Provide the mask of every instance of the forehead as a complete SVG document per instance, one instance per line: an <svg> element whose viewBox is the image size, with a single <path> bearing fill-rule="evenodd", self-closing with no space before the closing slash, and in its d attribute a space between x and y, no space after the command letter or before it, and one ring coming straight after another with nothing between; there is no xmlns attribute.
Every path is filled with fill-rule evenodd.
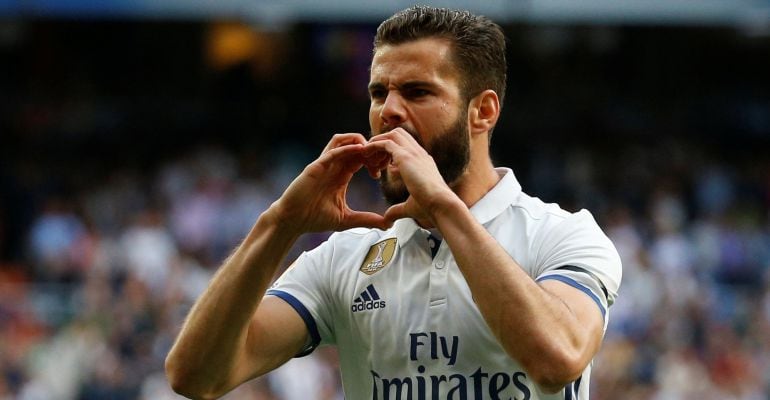
<svg viewBox="0 0 770 400"><path fill-rule="evenodd" d="M458 74L451 61L451 46L448 40L436 38L427 38L400 44L379 46L372 60L370 79L372 83L382 83L386 84L392 81L396 83L411 80L417 80L431 82L438 84L457 84Z"/></svg>

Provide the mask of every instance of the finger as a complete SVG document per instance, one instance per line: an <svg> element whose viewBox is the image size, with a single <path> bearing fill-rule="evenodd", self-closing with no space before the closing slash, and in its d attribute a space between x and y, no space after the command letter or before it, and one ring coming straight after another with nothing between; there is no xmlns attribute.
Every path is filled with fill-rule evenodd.
<svg viewBox="0 0 770 400"><path fill-rule="evenodd" d="M367 168L369 176L374 179L379 179L381 176L381 168L378 168L367 165L366 169Z"/></svg>
<svg viewBox="0 0 770 400"><path fill-rule="evenodd" d="M401 146L394 141L387 139L383 139L369 142L364 146L363 153L366 158L370 158L375 159L387 157L388 159L391 158L392 154L398 150Z"/></svg>
<svg viewBox="0 0 770 400"><path fill-rule="evenodd" d="M399 203L389 207L383 215L384 220L391 224L399 219L412 217L412 216L408 209L407 203Z"/></svg>
<svg viewBox="0 0 770 400"><path fill-rule="evenodd" d="M346 217L342 229L348 229L358 227L388 229L392 224L392 222L387 221L383 216L376 213L370 212L350 211Z"/></svg>
<svg viewBox="0 0 770 400"><path fill-rule="evenodd" d="M335 148L324 153L318 158L317 163L311 164L310 168L319 173L322 171L336 173L344 173L344 175L352 175L364 165L365 160L362 154L363 146L360 144L350 144ZM323 169L317 170L311 165L318 165Z"/></svg>
<svg viewBox="0 0 770 400"><path fill-rule="evenodd" d="M387 140L391 140L402 145L411 144L419 145L418 140L411 133L404 129L399 127L385 133L377 135L369 139L370 144L372 142Z"/></svg>
<svg viewBox="0 0 770 400"><path fill-rule="evenodd" d="M362 134L358 133L343 133L341 134L335 134L324 149L322 153L326 152L334 148L346 145L353 144L367 144L366 138Z"/></svg>
<svg viewBox="0 0 770 400"><path fill-rule="evenodd" d="M317 159L324 164L341 160L354 158L359 159L363 164L364 158L363 154L364 146L361 144L348 144L333 148L321 154L321 156Z"/></svg>
<svg viewBox="0 0 770 400"><path fill-rule="evenodd" d="M395 141L399 140L398 135L395 133L391 131L386 133L375 136L369 139L368 144L380 142L387 141Z"/></svg>
<svg viewBox="0 0 770 400"><path fill-rule="evenodd" d="M402 146L395 142L390 140L382 140L384 141L371 142L366 145L363 151L364 158L372 157L378 153L383 153L387 154L387 158L383 158L377 165L381 170L386 168L391 165L398 166L407 159L409 159L413 156L420 156L421 148L412 148L412 149Z"/></svg>
<svg viewBox="0 0 770 400"><path fill-rule="evenodd" d="M381 151L368 155L364 154L365 160L365 164L368 170L371 177L377 179L380 177L380 171L387 167L390 162L390 156L387 152Z"/></svg>
<svg viewBox="0 0 770 400"><path fill-rule="evenodd" d="M396 130L383 134L371 138L365 146L365 155L369 156L379 151L385 151L392 154L400 149L413 154L427 154L427 152L420 143L406 131L398 127Z"/></svg>

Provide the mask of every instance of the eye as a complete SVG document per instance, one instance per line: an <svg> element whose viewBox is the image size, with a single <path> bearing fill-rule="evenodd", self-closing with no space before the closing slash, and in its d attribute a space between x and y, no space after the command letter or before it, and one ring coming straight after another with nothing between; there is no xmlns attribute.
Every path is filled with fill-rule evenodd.
<svg viewBox="0 0 770 400"><path fill-rule="evenodd" d="M410 89L407 93L407 96L411 98L418 98L426 96L430 94L431 93L429 90L421 88L412 88L414 89Z"/></svg>
<svg viewBox="0 0 770 400"><path fill-rule="evenodd" d="M369 95L372 100L385 98L387 94L387 91L383 89L378 88L374 88L369 91Z"/></svg>

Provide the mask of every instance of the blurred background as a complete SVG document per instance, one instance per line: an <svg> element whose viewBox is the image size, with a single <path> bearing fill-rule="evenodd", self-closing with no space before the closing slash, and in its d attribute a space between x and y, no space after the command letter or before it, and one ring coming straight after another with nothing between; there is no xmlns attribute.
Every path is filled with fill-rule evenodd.
<svg viewBox="0 0 770 400"><path fill-rule="evenodd" d="M366 87L373 34L379 22L411 2L327 1L284 1L0 0L0 400L174 399L163 374L163 360L187 311L217 268L268 205L336 132L368 132ZM572 1L545 0L476 2L455 0L433 4L472 9L501 23L508 37L509 74L507 100L492 142L495 163L512 167L528 193L571 210L589 208L616 245L624 262L624 277L601 352L595 361L591 392L593 399L770 399L770 69L770 0ZM226 399L342 399L334 349L323 348L237 390ZM356 208L384 209L376 184L362 176L355 179L348 200ZM327 234L305 235L289 257L321 242Z"/></svg>

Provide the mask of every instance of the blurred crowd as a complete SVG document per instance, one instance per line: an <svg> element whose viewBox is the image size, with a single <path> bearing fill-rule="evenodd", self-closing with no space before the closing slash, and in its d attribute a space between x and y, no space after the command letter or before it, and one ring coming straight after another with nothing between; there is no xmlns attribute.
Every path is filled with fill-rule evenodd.
<svg viewBox="0 0 770 400"><path fill-rule="evenodd" d="M0 400L174 399L163 373L163 361L186 314L222 261L294 176L318 153L331 133L359 130L366 125L365 87L372 26L340 27L308 24L286 35L271 33L252 37L249 29L212 30L226 39L250 37L244 49L257 51L256 64L238 63L228 67L207 67L201 56L206 29L199 24L42 24L28 26L0 25L0 217ZM612 306L604 345L593 363L592 399L770 399L770 102L767 95L768 40L740 40L726 32L588 29L511 28L511 94L491 144L496 164L513 167L526 192L574 211L588 207L618 248L623 262L623 279L616 305ZM321 348L235 390L225 399L342 399L335 349ZM354 209L384 210L376 183L357 175L347 195ZM292 250L287 262L324 240L327 234L304 235Z"/></svg>
<svg viewBox="0 0 770 400"><path fill-rule="evenodd" d="M691 187L651 187L647 214L636 215L622 205L602 216L605 229L621 254L624 276L619 298L612 310L605 343L595 362L594 391L597 399L767 399L770 395L770 301L770 173L767 161L753 160L764 163L756 181L735 175L736 171L726 166L710 164L694 168Z"/></svg>
<svg viewBox="0 0 770 400"><path fill-rule="evenodd" d="M277 169L262 179L239 174L238 160L227 152L207 149L164 164L152 175L120 173L82 193L50 196L34 220L25 239L27 265L3 265L0 272L0 399L154 399L173 398L163 373L163 361L188 309L205 288L217 266L239 242L262 211L276 198L275 189L288 184ZM306 393L330 393L326 398L335 398L337 387L333 364L332 354L322 359L320 355L300 361L286 370L302 370L303 392L299 396L288 372L278 372L233 394L231 398L313 398ZM315 246L324 236L306 235L296 248ZM287 162L285 167L297 173L299 167ZM355 192L373 191L361 186Z"/></svg>

